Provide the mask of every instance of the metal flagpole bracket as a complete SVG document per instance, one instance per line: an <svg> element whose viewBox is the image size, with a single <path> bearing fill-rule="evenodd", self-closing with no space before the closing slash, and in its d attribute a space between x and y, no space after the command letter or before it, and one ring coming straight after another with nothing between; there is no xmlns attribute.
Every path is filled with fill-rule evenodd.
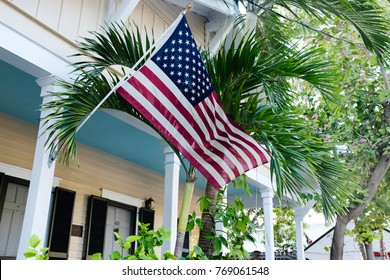
<svg viewBox="0 0 390 280"><path fill-rule="evenodd" d="M183 13L185 14L191 12L192 10L193 5L191 1L190 3L188 3Z"/></svg>

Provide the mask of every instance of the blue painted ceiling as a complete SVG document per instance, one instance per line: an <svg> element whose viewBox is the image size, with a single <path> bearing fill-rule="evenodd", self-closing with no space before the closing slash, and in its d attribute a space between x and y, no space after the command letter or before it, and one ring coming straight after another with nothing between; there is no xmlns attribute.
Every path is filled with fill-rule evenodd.
<svg viewBox="0 0 390 280"><path fill-rule="evenodd" d="M163 145L161 141L136 128L131 126L116 118L102 111L97 111L86 123L80 130L77 137L80 142L140 165L160 173L164 173L164 162ZM36 78L7 63L0 61L0 111L34 124L38 126L40 114L39 110L42 99L40 95L41 88L36 84Z"/></svg>

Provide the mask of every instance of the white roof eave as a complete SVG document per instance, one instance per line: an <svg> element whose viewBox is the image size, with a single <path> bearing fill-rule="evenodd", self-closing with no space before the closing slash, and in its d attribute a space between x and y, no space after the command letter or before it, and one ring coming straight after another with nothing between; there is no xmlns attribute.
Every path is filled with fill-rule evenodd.
<svg viewBox="0 0 390 280"><path fill-rule="evenodd" d="M214 17L215 13L218 13L224 16L234 16L240 14L239 10L237 6L233 0L192 0L192 11L206 17L210 20L210 17ZM188 0L163 0L168 3L173 4L182 8L186 8L189 2Z"/></svg>

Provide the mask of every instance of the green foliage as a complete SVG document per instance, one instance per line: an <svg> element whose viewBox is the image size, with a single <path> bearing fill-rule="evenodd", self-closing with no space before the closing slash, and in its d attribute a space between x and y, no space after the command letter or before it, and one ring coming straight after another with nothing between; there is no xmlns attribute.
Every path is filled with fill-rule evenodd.
<svg viewBox="0 0 390 280"><path fill-rule="evenodd" d="M359 216L355 221L355 225L354 229L349 232L352 237L354 237L357 242L365 244L369 244L376 239L382 238L381 237L380 231L390 227L390 206L388 202L390 201L390 174L388 174L378 190L375 198Z"/></svg>
<svg viewBox="0 0 390 280"><path fill-rule="evenodd" d="M124 67L133 67L144 54L146 50L149 50L154 41L146 34L143 41L141 37L141 32L137 26L133 24L131 28L127 28L123 22L121 23L112 23L106 27L101 27L100 32L90 32L92 36L90 37L83 37L82 41L78 42L79 53L73 56L81 57L82 61L75 63L76 71L86 72L91 75L99 75L105 70L114 65L121 65L122 74L126 74ZM144 64L148 56L139 62L138 68ZM89 57L91 59L82 60Z"/></svg>
<svg viewBox="0 0 390 280"><path fill-rule="evenodd" d="M290 207L274 207L273 211L275 219L274 226L274 237L275 247L283 251L291 249L296 249L296 240L295 223L294 210Z"/></svg>
<svg viewBox="0 0 390 280"><path fill-rule="evenodd" d="M121 247L121 252L116 251L112 252L109 256L111 260L157 260L159 259L155 252L155 248L159 247L163 244L164 240L169 240L170 232L166 230L162 227L158 228L156 231L148 229L149 224L138 223L139 229L138 234L130 236L124 239L122 235L118 232L114 232L116 239L116 243ZM92 255L92 260L102 260L103 258L101 253L96 253ZM174 259L174 256L170 252L165 252L163 258L166 259ZM137 246L135 249L134 254L130 254L128 253L131 247L135 245L137 242Z"/></svg>
<svg viewBox="0 0 390 280"><path fill-rule="evenodd" d="M216 55L205 55L206 66L213 84L227 113L234 118L236 122L257 140L265 146L272 156L270 164L271 178L276 184L276 189L279 199L287 194L299 200L302 191L315 193L317 185L321 190L322 196L315 196L323 206L325 215L329 220L345 209L345 202L350 195L350 190L346 188L338 188L339 183L349 178L342 163L336 160L333 155L334 147L315 134L308 120L302 116L300 109L295 106L303 84L318 92L321 99L331 104L338 101L340 89L337 84L338 72L332 67L328 60L323 59L325 48L298 47L298 44L288 44L284 41L279 43L273 42L276 46L270 44L269 36L261 36L257 33L243 38L239 44L233 42L229 47L222 47Z"/></svg>
<svg viewBox="0 0 390 280"><path fill-rule="evenodd" d="M281 38L288 38L284 40L291 40L291 33L282 31L286 27L291 27L295 29L301 29L304 34L314 33L313 30L317 30L317 35L323 35L324 29L328 24L330 20L337 20L343 24L348 24L358 36L352 38L349 36L343 36L340 40L349 41L353 41L357 46L362 44L370 51L374 53L381 64L387 64L390 56L390 45L389 30L390 22L384 1L342 0L314 1L310 0L300 1L293 0L259 1L252 1L258 3L265 9L261 9L259 13L259 18L265 21L272 15L275 16L274 11L280 11L282 7L286 12L287 16L283 19L278 19L280 24L271 29L273 34ZM335 37L339 37L333 32L328 32ZM269 24L264 24L266 28ZM247 1L241 0L242 3Z"/></svg>
<svg viewBox="0 0 390 280"><path fill-rule="evenodd" d="M253 229L253 224L246 213L244 207L244 205L239 197L236 197L232 204L219 202L217 206L219 209L216 214L215 219L221 223L225 229L226 238L218 232L216 232L215 240L215 251L216 255L221 254L222 246L224 246L229 249L226 258L231 259L249 259L249 253L245 250L244 245L245 241L255 242L255 240L248 229Z"/></svg>
<svg viewBox="0 0 390 280"><path fill-rule="evenodd" d="M28 258L34 258L37 260L48 260L49 258L48 254L49 248L44 248L38 249L38 247L41 241L39 237L35 234L31 236L28 242L29 246L26 250L24 254L25 257Z"/></svg>
<svg viewBox="0 0 390 280"><path fill-rule="evenodd" d="M208 258L207 257L199 246L194 246L194 247L189 253L186 257L180 259L193 260L208 260Z"/></svg>
<svg viewBox="0 0 390 280"><path fill-rule="evenodd" d="M255 238L250 234L254 227L252 222L246 212L245 207L240 197L236 197L232 203L227 203L223 200L226 187L219 190L216 205L216 209L214 213L210 213L213 217L214 221L223 225L224 231L216 230L218 231L211 232L205 237L213 239L214 249L214 253L211 259L249 259L250 257L249 253L244 249L244 241L255 242ZM189 221L187 229L189 231L193 229L196 224L201 229L203 226L203 221L193 212L189 217ZM235 181L235 187L241 187L247 190L247 193L251 193L247 181L246 176L244 176ZM201 209L207 209L211 199L206 196L199 199ZM199 259L205 258L203 252L199 253L200 248L194 248L194 251ZM223 248L227 249L228 253L223 253Z"/></svg>

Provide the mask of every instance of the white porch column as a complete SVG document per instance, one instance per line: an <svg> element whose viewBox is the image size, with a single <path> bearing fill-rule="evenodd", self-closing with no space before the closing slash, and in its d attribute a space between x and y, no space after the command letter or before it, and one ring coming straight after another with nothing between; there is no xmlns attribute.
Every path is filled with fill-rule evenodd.
<svg viewBox="0 0 390 280"><path fill-rule="evenodd" d="M297 256L297 260L303 260L305 259L304 254L304 244L303 239L304 241L303 224L303 220L304 216L300 214L296 213L295 213L296 232L296 236Z"/></svg>
<svg viewBox="0 0 390 280"><path fill-rule="evenodd" d="M308 202L302 207L298 206L294 208L295 213L296 233L297 258L297 260L305 260L304 251L304 239L303 224L303 220L304 218L313 206L315 202L316 201L312 200Z"/></svg>
<svg viewBox="0 0 390 280"><path fill-rule="evenodd" d="M180 160L169 145L164 148L165 158L165 168L164 191L163 223L164 228L171 231L170 240L164 242L162 246L162 254L167 251L174 252L176 241L177 224L178 212L178 202L179 182Z"/></svg>
<svg viewBox="0 0 390 280"><path fill-rule="evenodd" d="M17 259L25 259L23 254L28 246L28 240L35 233L42 241L41 245L45 247L47 243L48 219L54 175L55 165L55 161L51 162L49 159L50 155L44 145L49 133L45 131L45 127L42 122L40 122L33 163L32 174L29 188L27 201L22 229L17 255ZM50 92L56 91L56 86L52 86L56 79L52 76L41 78L37 80L38 85L41 86L41 96L44 104L54 99ZM45 117L49 112L46 110L41 112L40 118Z"/></svg>
<svg viewBox="0 0 390 280"><path fill-rule="evenodd" d="M275 258L274 251L275 251L274 247L273 218L273 198L274 196L273 191L270 187L269 189L262 189L261 192L261 196L263 200L264 217L265 237L265 259L268 260L274 260Z"/></svg>

